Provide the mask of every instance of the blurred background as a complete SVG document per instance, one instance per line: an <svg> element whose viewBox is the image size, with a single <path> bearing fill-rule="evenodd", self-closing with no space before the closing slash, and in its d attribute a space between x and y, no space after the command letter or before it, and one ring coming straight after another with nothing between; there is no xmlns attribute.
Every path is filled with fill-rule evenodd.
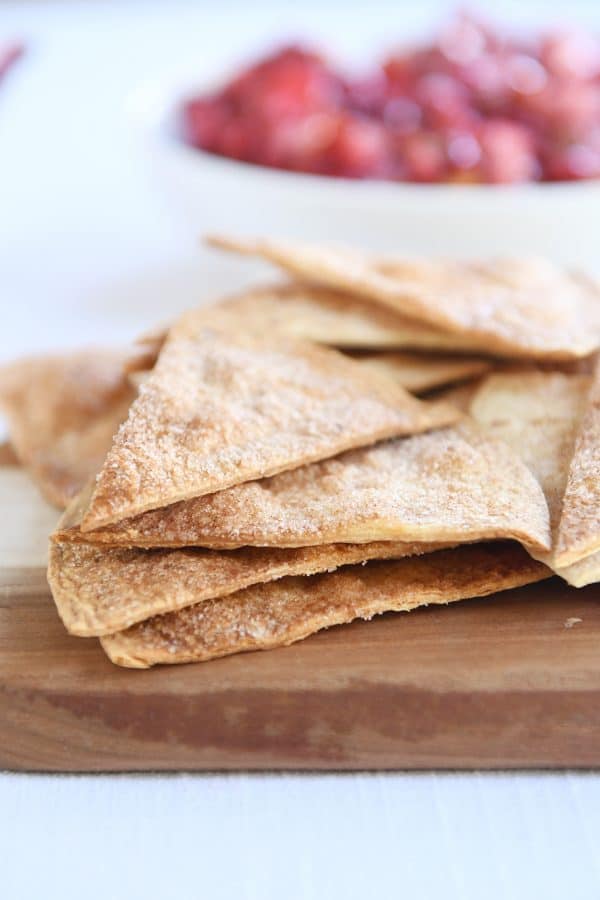
<svg viewBox="0 0 600 900"><path fill-rule="evenodd" d="M6 71L0 83L0 264L2 275L2 359L32 349L130 337L174 312L234 287L257 274L255 265L237 264L201 249L198 235L209 230L291 234L315 240L352 241L396 252L468 253L543 252L594 269L600 212L596 165L600 165L600 82L593 34L600 34L600 7L597 2L491 2L469 5L469 15L517 36L506 52L524 58L509 70L519 98L518 113L536 142L551 127L560 145L565 126L581 128L562 141L570 155L543 157L544 172L512 134L497 140L493 167L481 133L456 119L452 84L435 88L428 112L412 79L384 114L381 97L351 101L375 105L359 114L377 124L339 148L325 157L328 177L290 173L217 158L185 145L178 118L184 100L209 95L246 65L291 42L323 51L335 70L358 82L380 63L395 57L401 60L415 43L445 54L461 92L463 64L452 52L490 54L470 37L444 45L444 29L459 10L453 2L257 2L97 2L93 1L0 3L0 44L4 47ZM377 134L394 119L395 170L360 169L379 146ZM405 128L435 133L438 113L445 124L442 169L428 139L416 144ZM583 42L543 50L527 41L541 33L570 34L576 27ZM555 75L562 65L576 81L554 103ZM10 55L22 43L23 55L9 68ZM540 176L576 180L537 184ZM261 117L245 111L254 125Z"/></svg>

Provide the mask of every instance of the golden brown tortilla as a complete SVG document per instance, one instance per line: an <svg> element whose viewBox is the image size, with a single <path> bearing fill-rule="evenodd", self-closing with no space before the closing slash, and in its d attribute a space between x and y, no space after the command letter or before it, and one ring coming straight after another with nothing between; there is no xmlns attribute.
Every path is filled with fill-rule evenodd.
<svg viewBox="0 0 600 900"><path fill-rule="evenodd" d="M90 504L82 522L82 531L96 529L140 513L286 470L388 437L424 431L456 420L457 412L450 406L423 404L382 375L372 373L335 351L287 339L218 331L202 326L193 315L183 317L172 330L153 371L142 385L126 421L117 434L96 483Z"/></svg>
<svg viewBox="0 0 600 900"><path fill-rule="evenodd" d="M438 550L441 545L386 542L356 545L344 544L294 549L247 548L223 552L200 549L164 550L141 550L103 547L91 544L52 542L50 548L48 578L59 614L69 632L81 636L98 636L117 631L157 614L177 610L199 602L227 595L253 584L275 580L285 576L332 571L343 565L363 562L370 559L397 558Z"/></svg>
<svg viewBox="0 0 600 900"><path fill-rule="evenodd" d="M194 313L207 324L261 334L282 333L290 337L340 348L386 349L413 348L432 350L468 351L473 349L473 341L455 334L440 331L359 297L325 287L299 282L282 282L250 289L197 309ZM152 367L169 330L168 326L148 332L138 340L150 359L148 369ZM141 357L137 365L144 365Z"/></svg>
<svg viewBox="0 0 600 900"><path fill-rule="evenodd" d="M577 437L587 405L590 380L589 376L544 372L493 375L488 377L472 400L471 411L473 416L492 436L504 440L523 460L538 480L544 492L548 504L552 537L552 551L532 551L534 555L571 584L578 587L600 580L600 553L592 554L568 566L561 565L556 554L556 549L566 488Z"/></svg>
<svg viewBox="0 0 600 900"><path fill-rule="evenodd" d="M557 539L556 560L558 565L569 566L600 551L600 362L599 358L588 396L569 469Z"/></svg>
<svg viewBox="0 0 600 900"><path fill-rule="evenodd" d="M519 457L509 447L489 437L473 424L466 424L352 451L331 459L163 508L83 534L79 527L81 502L66 516L54 539L65 541L86 541L125 546L152 547L205 546L221 550L244 546L299 547L322 544L382 541L435 542L451 543L513 538L541 551L551 548L547 505L540 485Z"/></svg>
<svg viewBox="0 0 600 900"><path fill-rule="evenodd" d="M600 292L596 282L565 270L546 260L531 258L490 260L486 262L463 262L439 259L405 259L381 258L350 248L340 249L291 241L266 239L246 240L223 237L209 237L208 242L218 248L248 255L256 255L276 264L299 279L363 297L436 329L479 340L481 352L517 357L547 359L570 359L589 355L600 347Z"/></svg>
<svg viewBox="0 0 600 900"><path fill-rule="evenodd" d="M354 358L363 365L388 375L404 388L413 393L420 394L444 386L466 381L481 376L489 371L494 364L489 360L479 357L458 356L454 355L414 353L389 351L390 352L372 352L356 354Z"/></svg>
<svg viewBox="0 0 600 900"><path fill-rule="evenodd" d="M125 418L135 394L128 382L124 370L124 364L131 356L131 350L101 350L91 349L70 354L41 356L23 359L0 368L0 406L8 421L12 445L21 464L27 469L45 497L56 506L65 507L70 500L99 469L111 445L114 433Z"/></svg>
<svg viewBox="0 0 600 900"><path fill-rule="evenodd" d="M508 444L523 460L539 481L548 502L552 532L556 533L558 525L569 466L589 384L589 377L582 375L567 375L555 372L494 373L486 378L472 400L470 407L471 415L491 436Z"/></svg>
<svg viewBox="0 0 600 900"><path fill-rule="evenodd" d="M103 648L114 663L125 666L143 668L160 663L181 663L203 661L239 652L284 646L303 639L321 629L390 611L407 611L426 604L445 604L467 598L487 595L547 578L551 573L544 565L534 560L517 544L495 544L464 547L391 562L371 562L363 566L350 566L332 574L293 577L254 586L217 600L209 600L173 613L154 617L119 633L101 638Z"/></svg>

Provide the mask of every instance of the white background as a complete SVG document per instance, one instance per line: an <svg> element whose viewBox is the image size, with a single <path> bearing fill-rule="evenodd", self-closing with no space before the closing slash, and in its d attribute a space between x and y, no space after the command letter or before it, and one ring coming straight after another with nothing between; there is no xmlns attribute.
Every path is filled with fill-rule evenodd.
<svg viewBox="0 0 600 900"><path fill-rule="evenodd" d="M582 900L600 897L600 777L587 773L286 775L61 777L12 775L0 773L0 897L7 900L126 898L396 898L531 898ZM145 81L181 62L208 73L272 36L314 34L352 51L401 36L406 22L426 21L433 5L322 3L169 3L72 3L0 4L0 38L22 37L29 43L29 55L0 89L0 360L28 350L129 337L216 290L229 279L222 262L197 253L195 234L163 196L159 177L146 166L128 116L127 96ZM536 14L530 5L494 3L521 17ZM575 7L579 16L600 21L600 9L592 3ZM564 5L543 4L560 17Z"/></svg>

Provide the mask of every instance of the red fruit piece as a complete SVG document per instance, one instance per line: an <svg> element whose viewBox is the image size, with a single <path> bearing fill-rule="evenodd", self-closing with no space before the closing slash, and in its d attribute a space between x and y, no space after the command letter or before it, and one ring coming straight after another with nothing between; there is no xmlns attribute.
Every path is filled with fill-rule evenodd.
<svg viewBox="0 0 600 900"><path fill-rule="evenodd" d="M573 81L558 83L552 80L543 91L522 99L520 109L524 118L542 134L564 143L578 141L589 129L593 123L600 122L600 84Z"/></svg>
<svg viewBox="0 0 600 900"><path fill-rule="evenodd" d="M495 114L506 110L509 94L505 70L501 58L497 55L490 54L480 57L467 67L463 69L462 76L465 83L470 90L473 105L478 111Z"/></svg>
<svg viewBox="0 0 600 900"><path fill-rule="evenodd" d="M459 172L463 172L475 169L481 161L482 153L481 146L475 135L467 132L451 134L448 138L446 152L450 165Z"/></svg>
<svg viewBox="0 0 600 900"><path fill-rule="evenodd" d="M545 175L548 180L555 180L559 181L588 179L600 177L600 149L587 144L572 144L566 147L554 148L549 149L545 156Z"/></svg>
<svg viewBox="0 0 600 900"><path fill-rule="evenodd" d="M344 114L338 121L337 132L328 150L331 173L353 178L383 178L391 174L392 160L389 135L383 125L368 119Z"/></svg>
<svg viewBox="0 0 600 900"><path fill-rule="evenodd" d="M433 132L421 131L405 138L401 144L401 157L405 165L409 180L425 183L443 181L448 177L448 166L444 146L441 137Z"/></svg>
<svg viewBox="0 0 600 900"><path fill-rule="evenodd" d="M415 97L422 108L425 122L434 129L457 128L467 125L472 119L473 113L470 107L470 101L469 94L465 86L450 76L439 73L433 73L422 76L416 84Z"/></svg>
<svg viewBox="0 0 600 900"><path fill-rule="evenodd" d="M423 113L421 108L417 102L407 97L393 97L386 102L383 111L383 117L385 125L396 134L408 134L415 131L421 126Z"/></svg>
<svg viewBox="0 0 600 900"><path fill-rule="evenodd" d="M240 115L249 116L256 115L275 121L287 116L297 116L323 110L338 104L342 89L340 78L334 75L316 55L297 48L289 48L277 53L258 65L248 70L229 87L228 92Z"/></svg>
<svg viewBox="0 0 600 900"><path fill-rule="evenodd" d="M540 51L540 59L552 75L556 76L561 79L589 79L597 77L600 73L600 41L596 38L582 32L572 31L564 31L551 33L543 39Z"/></svg>
<svg viewBox="0 0 600 900"><path fill-rule="evenodd" d="M548 77L545 67L531 55L521 53L510 54L504 64L506 81L510 89L518 94L527 96L540 93L546 86L548 82Z"/></svg>
<svg viewBox="0 0 600 900"><path fill-rule="evenodd" d="M366 76L348 81L345 86L345 93L344 106L351 110L367 115L381 117L387 97L387 81L382 69L378 68Z"/></svg>
<svg viewBox="0 0 600 900"><path fill-rule="evenodd" d="M323 174L327 172L327 153L337 133L337 117L326 113L318 113L300 118L284 120L273 125L268 134L264 134L261 152L261 157L265 164L298 171Z"/></svg>
<svg viewBox="0 0 600 900"><path fill-rule="evenodd" d="M499 119L485 122L480 126L478 136L482 154L480 168L484 181L495 183L511 183L538 180L540 173L540 168L531 134L525 127L516 123Z"/></svg>
<svg viewBox="0 0 600 900"><path fill-rule="evenodd" d="M195 146L205 150L214 151L220 149L223 130L230 120L231 114L226 103L216 98L200 98L187 102L183 108L183 131L185 140Z"/></svg>

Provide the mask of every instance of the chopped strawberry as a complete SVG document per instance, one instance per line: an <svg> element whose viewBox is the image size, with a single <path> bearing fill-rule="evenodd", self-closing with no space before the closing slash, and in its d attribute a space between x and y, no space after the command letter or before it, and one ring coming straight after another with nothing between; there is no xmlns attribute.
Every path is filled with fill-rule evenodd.
<svg viewBox="0 0 600 900"><path fill-rule="evenodd" d="M526 127L516 123L499 119L485 122L481 125L479 132L479 140L481 147L481 161L480 165L484 180L493 183L511 183L535 180L539 177L540 169L532 137Z"/></svg>
<svg viewBox="0 0 600 900"><path fill-rule="evenodd" d="M406 137L402 145L402 154L408 174L408 180L419 182L437 182L446 180L448 173L448 165L443 140L434 132L421 131Z"/></svg>

